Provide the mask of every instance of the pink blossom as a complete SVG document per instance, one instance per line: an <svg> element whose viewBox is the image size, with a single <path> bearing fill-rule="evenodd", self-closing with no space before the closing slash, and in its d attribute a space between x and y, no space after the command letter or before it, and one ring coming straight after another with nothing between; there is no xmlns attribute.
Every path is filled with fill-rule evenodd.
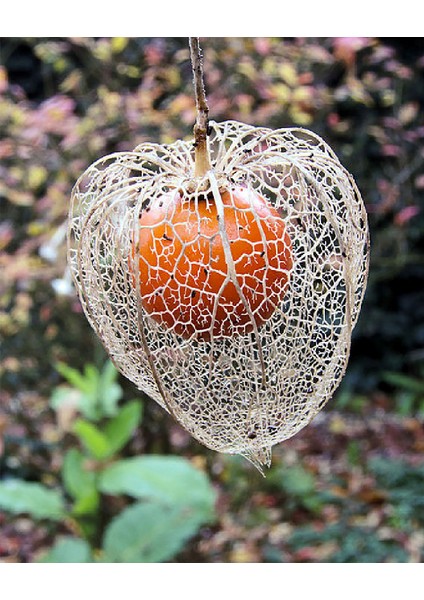
<svg viewBox="0 0 424 600"><path fill-rule="evenodd" d="M336 37L333 42L334 54L337 59L345 62L348 66L352 66L354 64L357 52L362 49L372 44L373 38L361 37Z"/></svg>
<svg viewBox="0 0 424 600"><path fill-rule="evenodd" d="M47 134L55 134L64 137L76 126L77 120L74 114L75 103L73 99L63 95L56 95L43 102L38 108L33 110L28 114L25 135L27 139L34 143L40 143L44 141Z"/></svg>
<svg viewBox="0 0 424 600"><path fill-rule="evenodd" d="M265 56L269 54L271 45L269 38L265 38L261 37L263 38L256 38L254 42L255 49L261 56Z"/></svg>
<svg viewBox="0 0 424 600"><path fill-rule="evenodd" d="M424 189L424 175L420 175L416 177L415 182L415 187L418 189Z"/></svg>
<svg viewBox="0 0 424 600"><path fill-rule="evenodd" d="M335 113L336 112L332 112L328 114L327 121L330 127L336 127L340 122L340 118L339 114Z"/></svg>
<svg viewBox="0 0 424 600"><path fill-rule="evenodd" d="M158 38L153 41L146 46L144 50L144 53L146 61L149 66L153 66L161 64L164 58L165 54L165 46L164 41Z"/></svg>
<svg viewBox="0 0 424 600"><path fill-rule="evenodd" d="M394 144L385 144L382 148L382 152L383 156L390 157L396 157L400 155L401 151L400 147Z"/></svg>
<svg viewBox="0 0 424 600"><path fill-rule="evenodd" d="M412 205L403 208L395 215L394 220L395 224L399 226L403 226L411 219L416 216L420 212L420 208L416 205Z"/></svg>

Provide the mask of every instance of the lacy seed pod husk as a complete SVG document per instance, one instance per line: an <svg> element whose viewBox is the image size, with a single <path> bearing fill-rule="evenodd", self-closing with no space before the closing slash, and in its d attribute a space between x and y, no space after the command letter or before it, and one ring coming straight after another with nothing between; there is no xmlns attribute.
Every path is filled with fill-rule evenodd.
<svg viewBox="0 0 424 600"><path fill-rule="evenodd" d="M366 210L355 182L328 145L314 133L301 128L273 130L230 121L210 124L209 147L212 168L202 177L194 177L193 142L180 141L167 145L143 143L130 152L119 152L98 160L79 178L72 193L68 241L69 263L85 314L120 372L159 404L202 444L216 451L243 455L260 469L270 463L272 446L289 438L306 426L330 399L346 371L353 329L357 321L366 286L369 256L369 240Z"/></svg>

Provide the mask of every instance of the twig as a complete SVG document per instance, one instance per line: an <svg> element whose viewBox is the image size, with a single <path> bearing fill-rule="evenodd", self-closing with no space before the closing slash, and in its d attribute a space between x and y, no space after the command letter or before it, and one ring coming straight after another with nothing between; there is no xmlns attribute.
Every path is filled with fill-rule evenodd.
<svg viewBox="0 0 424 600"><path fill-rule="evenodd" d="M197 114L197 118L194 127L195 167L195 177L202 177L211 169L211 165L208 144L208 120L209 110L206 98L203 75L203 69L199 38L190 37L189 42L196 102Z"/></svg>

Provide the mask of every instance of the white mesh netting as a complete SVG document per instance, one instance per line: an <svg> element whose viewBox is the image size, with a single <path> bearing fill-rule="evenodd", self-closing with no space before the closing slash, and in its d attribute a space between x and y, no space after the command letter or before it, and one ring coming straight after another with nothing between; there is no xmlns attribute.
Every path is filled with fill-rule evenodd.
<svg viewBox="0 0 424 600"><path fill-rule="evenodd" d="M356 322L364 294L368 268L368 233L366 211L355 183L328 145L314 134L298 127L273 131L231 121L211 124L210 145L212 168L204 178L193 179L193 143L181 141L168 145L143 143L132 152L115 153L94 163L78 180L72 194L68 239L70 268L86 315L119 371L163 407L201 443L217 451L244 455L258 467L270 463L272 446L296 434L322 409L340 382L347 365L352 330Z"/></svg>

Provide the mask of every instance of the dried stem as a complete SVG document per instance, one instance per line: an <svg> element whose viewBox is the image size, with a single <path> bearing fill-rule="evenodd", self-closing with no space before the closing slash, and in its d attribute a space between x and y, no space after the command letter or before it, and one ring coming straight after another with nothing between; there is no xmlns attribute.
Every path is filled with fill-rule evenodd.
<svg viewBox="0 0 424 600"><path fill-rule="evenodd" d="M208 120L209 110L206 98L203 75L203 69L199 38L190 37L189 42L196 102L197 114L196 122L194 127L195 165L195 177L203 177L211 167L208 143Z"/></svg>

